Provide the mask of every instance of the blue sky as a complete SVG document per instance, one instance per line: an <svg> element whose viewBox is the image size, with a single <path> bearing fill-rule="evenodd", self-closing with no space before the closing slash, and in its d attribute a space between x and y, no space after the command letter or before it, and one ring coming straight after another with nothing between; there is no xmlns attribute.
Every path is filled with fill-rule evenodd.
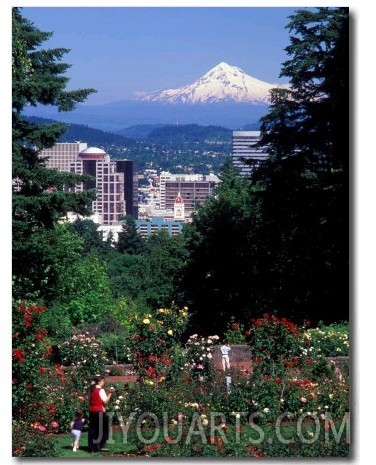
<svg viewBox="0 0 376 465"><path fill-rule="evenodd" d="M284 49L289 43L289 34L286 26L295 9L290 7L81 7L25 7L21 13L43 31L53 32L53 36L43 47L63 47L71 50L62 60L72 65L67 73L72 88L91 87L97 89L97 93L88 98L85 104L98 104L131 98L135 92L150 91L179 87L191 83L222 61L241 68L248 74L268 83L287 82L279 77L282 62L287 58Z"/></svg>

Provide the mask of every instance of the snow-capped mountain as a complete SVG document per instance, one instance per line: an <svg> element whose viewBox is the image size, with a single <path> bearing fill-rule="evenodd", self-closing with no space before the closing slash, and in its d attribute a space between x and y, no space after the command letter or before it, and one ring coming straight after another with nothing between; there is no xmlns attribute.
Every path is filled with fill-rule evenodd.
<svg viewBox="0 0 376 465"><path fill-rule="evenodd" d="M173 104L180 103L200 104L205 103L223 103L227 102L238 103L265 104L269 104L269 89L279 86L261 81L248 75L240 68L222 62L209 71L203 76L191 84L175 89L170 89L154 92L137 98L138 101L169 103Z"/></svg>
<svg viewBox="0 0 376 465"><path fill-rule="evenodd" d="M92 127L109 131L116 131L130 126L146 124L188 124L213 125L236 129L258 122L267 112L270 104L269 97L269 90L278 86L261 81L250 76L240 69L222 62L192 84L176 89L170 89L139 96L129 100L119 101L101 105L80 105L72 112L58 112L55 107L42 106L26 108L25 113L30 116L38 116L68 123L85 124Z"/></svg>

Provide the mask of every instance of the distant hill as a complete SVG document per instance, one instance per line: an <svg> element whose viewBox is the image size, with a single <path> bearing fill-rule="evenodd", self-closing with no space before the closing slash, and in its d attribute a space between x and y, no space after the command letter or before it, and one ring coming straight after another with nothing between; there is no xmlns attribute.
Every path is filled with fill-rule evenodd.
<svg viewBox="0 0 376 465"><path fill-rule="evenodd" d="M163 127L166 125L164 124L139 124L141 125L136 125L121 129L116 131L116 134L135 139L143 139L147 138L150 133L155 129L158 128Z"/></svg>
<svg viewBox="0 0 376 465"><path fill-rule="evenodd" d="M194 124L187 125L168 125L154 129L148 134L147 139L161 144L174 145L174 146L187 143L202 144L225 143L231 143L232 135L232 130L226 128L214 126L202 126Z"/></svg>
<svg viewBox="0 0 376 465"><path fill-rule="evenodd" d="M85 125L65 123L67 127L67 131L59 138L59 142L66 142L79 141L86 142L90 146L95 146L101 148L105 146L118 145L122 144L128 146L133 146L137 145L133 139L122 135L93 128ZM31 122L38 124L48 124L55 123L55 120L32 116L25 118Z"/></svg>
<svg viewBox="0 0 376 465"><path fill-rule="evenodd" d="M74 124L85 124L90 127L113 132L121 131L125 128L140 125L171 125L175 124L184 125L192 124L205 125L214 125L236 130L242 128L246 125L258 122L260 118L268 112L268 105L264 104L255 105L251 103L232 103L222 102L207 104L168 104L157 102L121 101L102 105L77 105L76 109L71 112L63 113L52 107L39 106L25 109L25 115L41 117Z"/></svg>
<svg viewBox="0 0 376 465"><path fill-rule="evenodd" d="M212 141L219 140L228 141L230 136L232 135L232 130L224 127L216 126L203 126L195 124L179 125L169 125L159 124L157 125L137 125L117 131L116 134L135 139L144 140L151 140L166 143L164 142L172 143L172 140L165 140L169 137L175 141L181 139L185 141L190 138L203 142L211 139ZM260 130L260 123L247 124L243 128L239 128L239 130L249 130L251 131Z"/></svg>

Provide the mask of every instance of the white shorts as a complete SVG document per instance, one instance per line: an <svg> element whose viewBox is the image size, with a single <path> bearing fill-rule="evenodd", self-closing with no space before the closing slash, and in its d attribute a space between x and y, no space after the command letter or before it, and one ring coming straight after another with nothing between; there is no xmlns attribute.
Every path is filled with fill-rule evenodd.
<svg viewBox="0 0 376 465"><path fill-rule="evenodd" d="M75 440L79 440L82 432L81 430L72 429L71 431L71 435L73 436Z"/></svg>

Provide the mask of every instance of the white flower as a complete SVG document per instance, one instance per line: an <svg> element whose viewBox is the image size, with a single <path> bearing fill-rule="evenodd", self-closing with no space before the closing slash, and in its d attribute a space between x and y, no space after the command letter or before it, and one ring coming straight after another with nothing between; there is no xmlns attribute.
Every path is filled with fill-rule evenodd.
<svg viewBox="0 0 376 465"><path fill-rule="evenodd" d="M264 408L263 411L265 413L269 413L269 408Z"/></svg>

